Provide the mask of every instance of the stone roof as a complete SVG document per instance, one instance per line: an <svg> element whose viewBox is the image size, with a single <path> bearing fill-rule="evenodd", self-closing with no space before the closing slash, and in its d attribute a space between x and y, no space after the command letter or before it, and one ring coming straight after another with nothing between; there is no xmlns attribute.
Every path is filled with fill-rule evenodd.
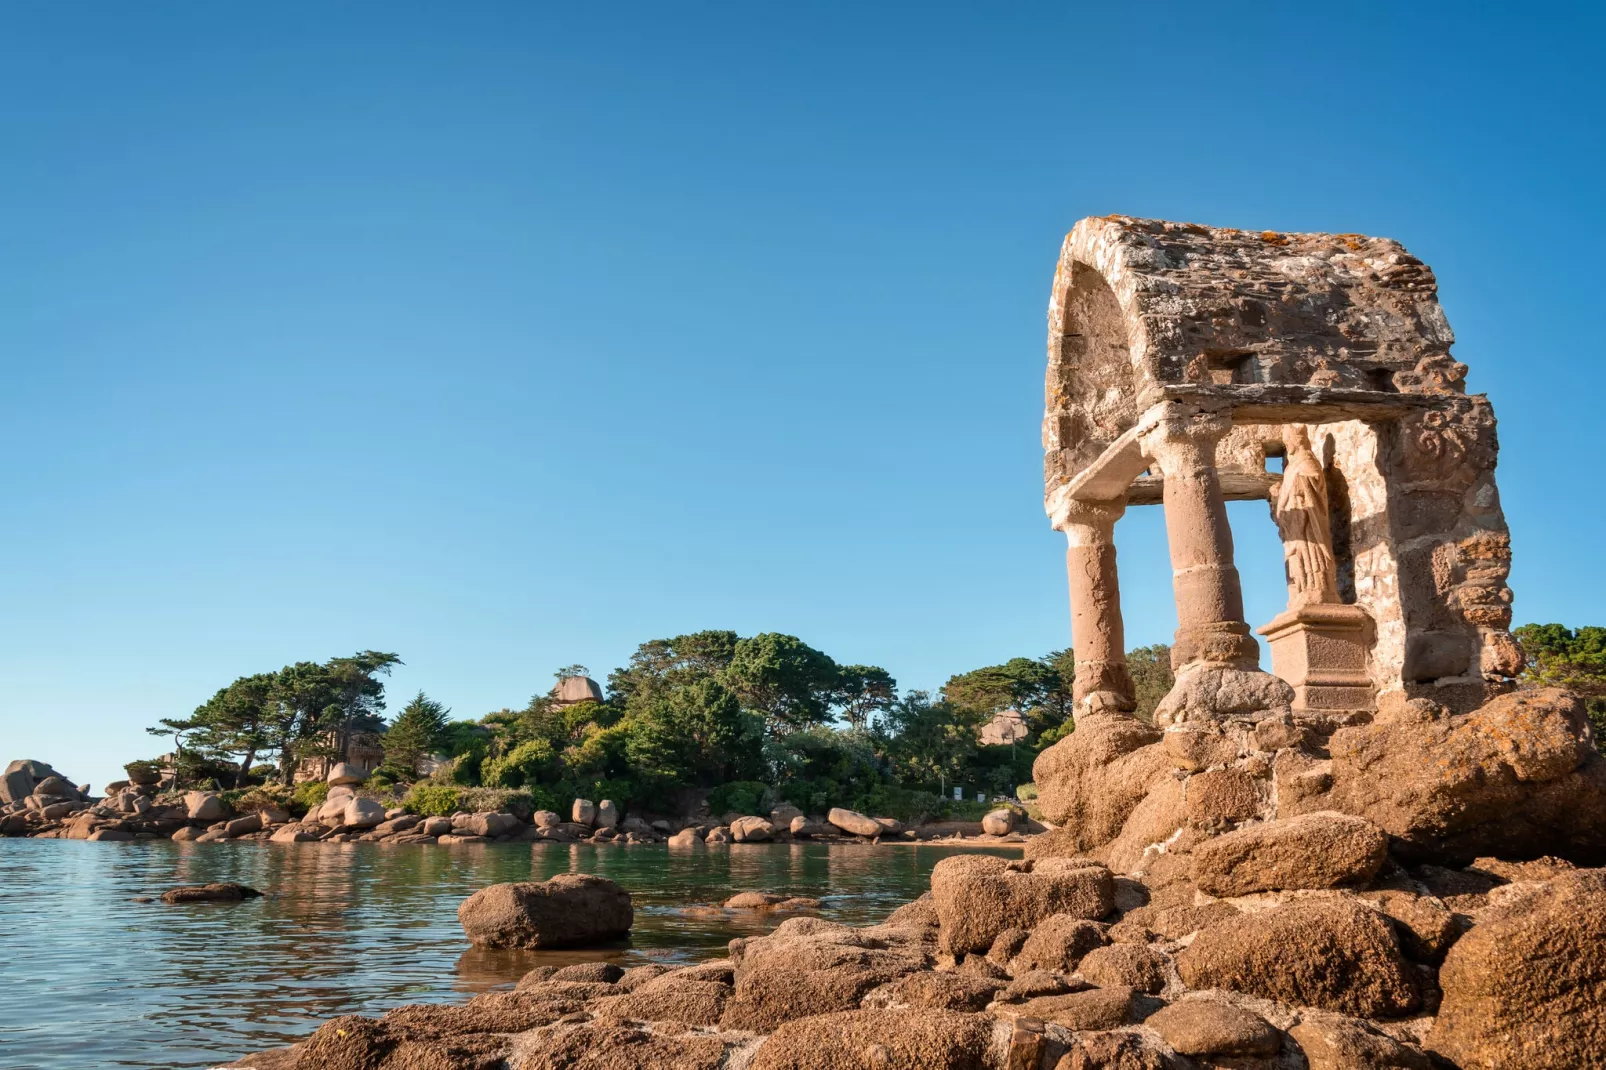
<svg viewBox="0 0 1606 1070"><path fill-rule="evenodd" d="M1141 413L1164 400L1182 400L1206 409L1262 409L1265 422L1300 422L1299 409L1350 406L1362 412L1381 403L1394 409L1432 401L1427 395L1461 394L1467 369L1448 355L1455 338L1438 301L1433 270L1393 240L1359 235L1250 231L1118 216L1082 219L1066 237L1057 266L1049 310L1049 368L1044 436L1050 487L1067 482L1133 426Z"/></svg>

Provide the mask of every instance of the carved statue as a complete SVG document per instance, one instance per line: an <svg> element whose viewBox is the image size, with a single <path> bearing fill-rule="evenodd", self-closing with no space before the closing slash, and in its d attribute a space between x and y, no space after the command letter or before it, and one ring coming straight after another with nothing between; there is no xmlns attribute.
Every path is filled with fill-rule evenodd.
<svg viewBox="0 0 1606 1070"><path fill-rule="evenodd" d="M1273 512L1282 537L1289 592L1289 610L1306 605L1338 603L1338 599L1325 471L1313 450L1307 430L1298 424L1284 427L1285 465Z"/></svg>

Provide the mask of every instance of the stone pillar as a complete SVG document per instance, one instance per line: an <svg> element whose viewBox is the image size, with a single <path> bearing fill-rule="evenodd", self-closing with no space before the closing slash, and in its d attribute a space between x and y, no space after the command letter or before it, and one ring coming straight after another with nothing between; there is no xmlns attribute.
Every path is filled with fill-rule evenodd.
<svg viewBox="0 0 1606 1070"><path fill-rule="evenodd" d="M1073 645L1075 653L1074 698L1078 706L1129 711L1135 708L1135 692L1126 664L1115 546L1113 539L1114 524L1123 514L1127 503L1122 499L1096 502L1069 501L1058 519L1068 541L1066 560L1069 584Z"/></svg>
<svg viewBox="0 0 1606 1070"><path fill-rule="evenodd" d="M1163 499L1179 625L1172 651L1173 669L1198 664L1253 670L1258 667L1258 646L1245 620L1240 578L1233 561L1233 543L1215 462L1217 442L1232 428L1228 418L1212 415L1192 415L1179 411L1165 414L1142 442L1146 453L1158 464L1164 479Z"/></svg>

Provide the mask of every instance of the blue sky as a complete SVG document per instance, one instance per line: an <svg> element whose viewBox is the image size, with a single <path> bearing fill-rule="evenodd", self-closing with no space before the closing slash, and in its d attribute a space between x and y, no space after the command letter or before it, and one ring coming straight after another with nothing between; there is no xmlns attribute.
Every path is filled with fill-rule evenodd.
<svg viewBox="0 0 1606 1070"><path fill-rule="evenodd" d="M160 750L143 726L187 711L236 675L371 647L401 653L393 696L424 688L467 717L523 702L571 660L604 674L644 639L709 627L793 632L841 660L883 664L907 687L934 688L955 671L1069 645L1061 540L1041 513L1040 436L1047 294L1061 236L1080 217L1115 212L1261 229L1354 231L1395 237L1435 267L1473 390L1490 393L1501 421L1500 481L1516 549L1517 619L1602 624L1600 426L1602 89L1596 54L1606 19L1582 5L647 4L196 2L0 6L0 442L6 461L0 532L0 760L34 756L103 785L125 760ZM1118 531L1129 642L1167 641L1174 624L1161 518L1135 509ZM1264 505L1233 506L1252 623L1281 608L1281 565Z"/></svg>

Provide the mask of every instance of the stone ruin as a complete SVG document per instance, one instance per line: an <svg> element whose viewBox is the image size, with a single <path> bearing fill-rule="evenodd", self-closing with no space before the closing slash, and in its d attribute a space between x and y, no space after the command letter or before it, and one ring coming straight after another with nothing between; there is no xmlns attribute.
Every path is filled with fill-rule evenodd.
<svg viewBox="0 0 1606 1070"><path fill-rule="evenodd" d="M1486 396L1467 394L1431 269L1393 240L1352 235L1252 232L1115 216L1079 221L1063 242L1050 300L1045 422L1045 509L1067 539L1079 730L1040 757L1036 772L1045 810L1085 850L1129 834L1127 848L1148 849L1176 831L1169 815L1138 831L1125 825L1158 783L1174 779L1180 806L1189 772L1211 772L1218 789L1230 780L1238 801L1222 819L1273 818L1315 809L1348 809L1378 821L1359 800L1387 793L1375 781L1393 761L1436 816L1379 824L1432 853L1479 824L1481 848L1606 847L1606 811L1567 815L1561 795L1535 803L1538 786L1582 775L1590 787L1575 802L1606 800L1606 778L1575 699L1551 694L1548 744L1566 754L1543 772L1501 765L1512 790L1463 788L1510 805L1501 820L1488 819L1459 788L1424 784L1421 762L1471 717L1512 716L1534 723L1529 697L1511 694L1524 657L1511 633L1510 542L1495 481L1496 421ZM1130 505L1163 505L1179 624L1171 654L1177 681L1148 725L1132 717L1134 690L1126 664L1113 527ZM1255 630L1246 619L1225 502L1267 499L1283 543L1289 608ZM1416 724L1413 739L1391 738L1364 776L1344 766L1344 754ZM1463 750L1499 749L1481 720ZM1273 673L1261 671L1256 631L1269 643Z"/></svg>
<svg viewBox="0 0 1606 1070"><path fill-rule="evenodd" d="M1573 865L1606 856L1606 769L1576 697L1559 690L1513 690L1521 653L1508 635L1507 538L1494 485L1494 423L1486 400L1465 395L1429 270L1393 242L1349 236L1257 234L1113 217L1079 223L1065 244L1051 309L1047 482L1049 514L1069 538L1078 706L1074 731L1039 755L1034 770L1044 815L1058 827L1029 839L1020 860L962 851L934 865L930 892L867 928L804 915L729 942L727 957L690 966L538 966L511 991L487 992L455 1007L398 1007L379 1019L338 1017L301 1044L235 1067L483 1068L748 1067L752 1070L1566 1070L1606 1064L1606 872ZM1177 682L1151 722L1137 718L1124 659L1112 527L1128 504L1165 503L1178 607ZM1276 675L1259 671L1257 640L1244 616L1224 501L1266 497L1283 538L1289 609L1263 627ZM462 913L513 894L492 889L465 902Z"/></svg>
<svg viewBox="0 0 1606 1070"><path fill-rule="evenodd" d="M1294 689L1294 708L1313 711L1370 710L1394 696L1427 696L1463 712L1508 689L1523 663L1510 626L1509 539L1495 483L1496 423L1487 398L1464 391L1467 368L1449 355L1453 338L1430 269L1395 241L1351 235L1258 233L1117 217L1082 220L1064 242L1051 297L1045 422L1045 505L1055 527L1067 533L1079 699L1130 710L1133 692L1125 670L1112 530L1128 505L1164 504L1180 624L1172 657L1181 677L1230 675L1234 699L1287 706L1286 689L1257 677L1258 647L1246 622L1224 502L1270 498L1286 544L1290 610L1259 630L1270 641L1277 675ZM1180 682L1164 716L1187 716L1197 703L1220 706L1195 682ZM1270 458L1284 459L1283 477L1267 471Z"/></svg>

